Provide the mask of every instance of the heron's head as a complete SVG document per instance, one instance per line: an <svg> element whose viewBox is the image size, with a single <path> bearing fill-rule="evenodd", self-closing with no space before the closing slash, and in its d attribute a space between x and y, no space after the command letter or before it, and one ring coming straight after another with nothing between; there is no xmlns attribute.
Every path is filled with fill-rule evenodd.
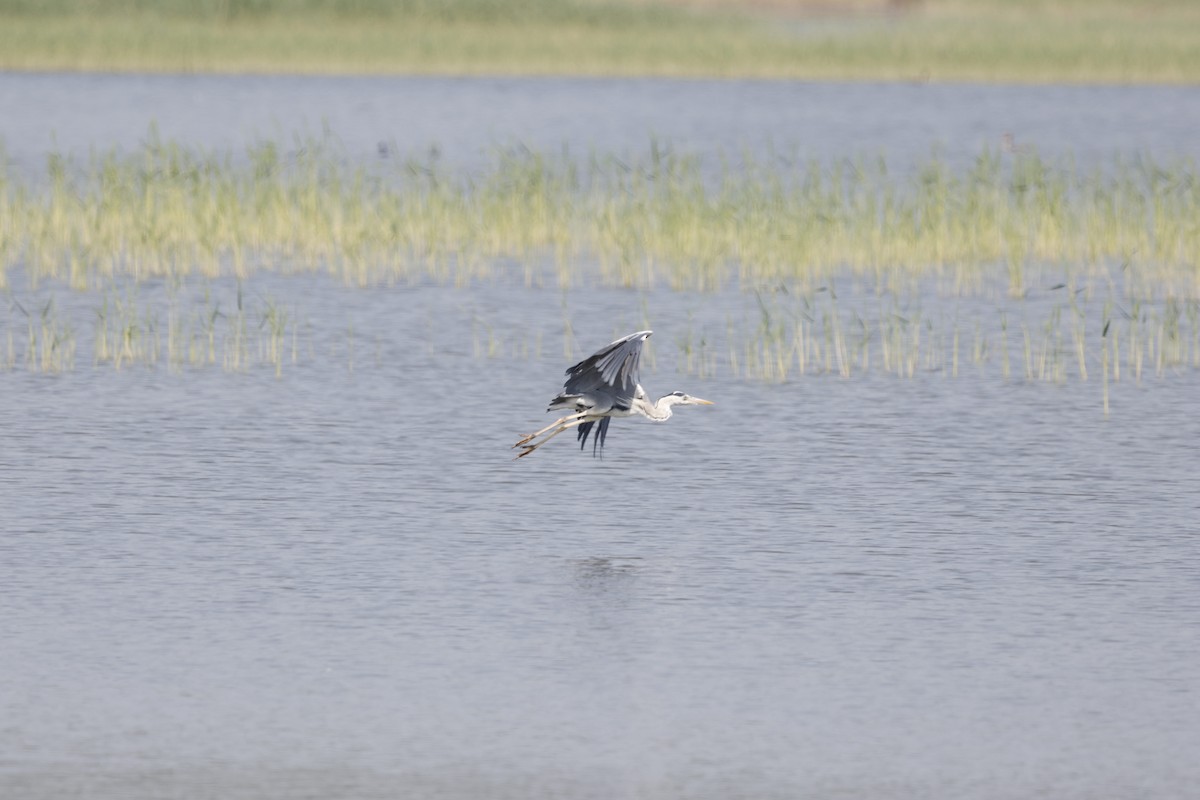
<svg viewBox="0 0 1200 800"><path fill-rule="evenodd" d="M663 398L663 401L671 405L713 405L714 403L710 401L688 395L680 391L675 391Z"/></svg>

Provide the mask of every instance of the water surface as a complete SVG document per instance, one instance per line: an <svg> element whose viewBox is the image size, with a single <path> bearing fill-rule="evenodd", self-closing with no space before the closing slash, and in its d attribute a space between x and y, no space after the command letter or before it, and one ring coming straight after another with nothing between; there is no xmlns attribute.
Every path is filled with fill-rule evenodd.
<svg viewBox="0 0 1200 800"><path fill-rule="evenodd" d="M684 375L683 331L756 313L752 297L592 289L565 292L503 285L341 287L319 278L274 278L259 284L300 318L296 361L247 369L92 366L88 338L96 297L45 286L82 336L76 368L61 375L0 371L0 795L27 798L531 798L1188 798L1200 780L1193 744L1200 738L1199 372L1183 369L1112 384L1111 415L1102 414L1097 381L1028 382L996 372L795 376L781 384L758 381L721 364L714 374ZM916 159L937 143L962 156L1006 131L1086 157L1104 151L1191 154L1199 106L1191 89L1058 89L686 82L0 76L0 129L17 166L41 160L48 147L132 146L154 118L165 136L230 147L270 126L326 119L350 148L372 153L378 140L439 144L463 164L510 137L550 146L640 148L652 132L704 151L769 142L826 156L892 147ZM537 426L570 358L645 325L657 330L642 381L653 395L680 389L717 401L712 408L683 408L666 424L615 422L602 460L561 439L517 463L508 446ZM952 316L954 299L932 297L925 307Z"/></svg>
<svg viewBox="0 0 1200 800"><path fill-rule="evenodd" d="M936 151L956 165L969 162L985 148L999 149L1008 133L1016 147L1033 147L1049 158L1069 156L1088 169L1118 156L1153 154L1160 159L1200 156L1200 89L1195 87L1025 86L636 79L318 77L0 74L0 138L14 164L40 173L46 152L86 153L91 148L136 150L153 123L163 138L193 146L238 150L257 139L288 140L329 130L355 158L376 158L381 143L402 156L436 151L452 166L479 167L494 148L518 145L554 153L565 147L582 158L592 151L644 154L652 138L701 156L780 153L819 160L883 156L900 171Z"/></svg>

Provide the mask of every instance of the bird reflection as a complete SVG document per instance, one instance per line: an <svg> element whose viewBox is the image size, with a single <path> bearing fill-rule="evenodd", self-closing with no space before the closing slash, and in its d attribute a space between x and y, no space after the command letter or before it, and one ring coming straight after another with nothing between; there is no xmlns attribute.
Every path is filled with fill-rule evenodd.
<svg viewBox="0 0 1200 800"><path fill-rule="evenodd" d="M595 594L606 594L616 592L625 594L629 583L637 578L642 568L638 558L629 558L589 557L575 561L575 582L580 589Z"/></svg>

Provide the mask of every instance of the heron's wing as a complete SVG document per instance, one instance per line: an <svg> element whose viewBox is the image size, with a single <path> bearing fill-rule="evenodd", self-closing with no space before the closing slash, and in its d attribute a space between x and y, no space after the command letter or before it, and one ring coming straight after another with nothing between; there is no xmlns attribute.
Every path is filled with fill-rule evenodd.
<svg viewBox="0 0 1200 800"><path fill-rule="evenodd" d="M613 342L592 355L567 369L564 394L602 394L611 397L614 405L630 408L638 383L639 360L645 340L651 335L652 331L640 331Z"/></svg>

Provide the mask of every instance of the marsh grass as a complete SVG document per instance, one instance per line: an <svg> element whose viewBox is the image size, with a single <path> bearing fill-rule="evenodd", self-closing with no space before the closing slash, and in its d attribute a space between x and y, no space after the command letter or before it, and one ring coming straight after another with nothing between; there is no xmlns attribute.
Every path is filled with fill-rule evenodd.
<svg viewBox="0 0 1200 800"><path fill-rule="evenodd" d="M75 331L70 321L62 316L52 298L43 301L36 307L27 308L15 300L9 302L10 323L5 334L3 354L0 358L0 366L9 370L20 367L35 372L60 373L74 369L77 343Z"/></svg>
<svg viewBox="0 0 1200 800"><path fill-rule="evenodd" d="M266 367L281 376L285 365L298 363L301 325L296 314L274 299L257 295L245 299L239 285L233 298L216 298L209 289L180 285L164 293L142 294L136 284L114 284L96 293L89 326L80 324L80 313L62 313L53 294L40 293L34 308L10 297L7 318L0 321L3 348L0 352L0 368L59 373L76 368L77 347L90 345L92 366L119 370L137 367L164 368L172 372L217 367L227 371L243 371Z"/></svg>
<svg viewBox="0 0 1200 800"><path fill-rule="evenodd" d="M906 379L996 375L1004 381L1097 383L1107 409L1109 385L1200 368L1200 186L1192 162L1161 164L1148 158L1118 159L1087 172L1028 153L983 152L969 165L955 169L936 155L902 175L877 158L816 163L788 157L700 159L655 142L643 157L502 151L475 173L450 173L434 159L354 161L328 138L261 143L239 153L194 150L150 136L140 151L96 153L83 160L53 154L40 175L0 174L0 276L10 303L0 331L0 367L52 372L70 370L89 345L95 367L282 371L304 355L299 312L256 289L265 277L306 275L351 286L422 284L537 287L562 293L563 357L577 355L568 296L597 286L640 292L640 328L654 328L645 298L656 291L714 293L752 299L752 311L717 328L692 318L673 339L684 372L778 382L821 375L849 378L879 373ZM540 357L547 342L473 317L473 353L479 359ZM334 347L352 370L378 332L356 330L351 319ZM58 290L95 300L91 330L53 300ZM655 347L643 359L648 373L658 368Z"/></svg>
<svg viewBox="0 0 1200 800"><path fill-rule="evenodd" d="M1193 297L1200 293L1200 182L1193 162L1159 163L1149 158L1121 159L1086 173L1028 152L1012 155L984 150L968 168L955 170L935 155L910 174L896 175L879 159L815 164L777 155L768 161L723 159L717 164L655 144L643 159L499 151L485 169L471 175L451 174L432 159L354 163L328 139L297 140L291 148L265 141L241 153L199 151L161 140L151 134L140 152L94 154L82 162L53 154L43 176L0 178L0 285L56 280L78 289L101 288L115 280L248 277L258 273L321 272L349 285L431 282L463 286L481 280L567 288L588 285L709 291L779 287L810 291L849 274L878 292L902 292L931 279L939 291L967 295L1003 291L1013 298L1051 282L1090 296L1098 292L1125 297Z"/></svg>
<svg viewBox="0 0 1200 800"><path fill-rule="evenodd" d="M1099 374L1101 401L1107 415L1109 383L1166 377L1200 368L1200 299L1169 298L1157 303L1140 302L1128 307L1110 301L1088 304L1076 298L1052 299L1049 292L1035 301L1020 299L999 307L969 303L965 309L946 299L935 301L936 313L922 311L920 298L879 297L873 306L861 296L849 303L828 291L805 296L779 295L758 298L758 314L726 325L722 356L697 367L694 361L681 357L679 371L706 377L727 372L740 377L777 383L821 375L850 378L879 373L907 380L932 377L956 379L963 375L1048 384L1087 383ZM694 334L689 326L688 333L711 347L715 332L701 329ZM681 354L695 349L697 342L680 342Z"/></svg>
<svg viewBox="0 0 1200 800"><path fill-rule="evenodd" d="M1200 370L1200 299L1100 300L1050 287L1018 298L937 297L921 290L907 295L835 291L832 286L804 294L781 290L744 295L745 311L715 323L712 314L694 315L673 330L667 364L682 373L706 379L724 377L777 384L812 379L854 380L872 376L929 381L989 380L1051 386L1072 383L1095 386L1097 411L1109 415L1112 386L1171 378ZM148 292L132 283L74 297L75 312L65 312L52 291L9 302L7 318L0 318L0 369L56 373L77 369L76 350L93 349L93 369L159 369L177 373L209 369L237 372L268 370L281 377L286 367L321 357L349 371L357 370L374 343L374 367L383 363L379 332L360 331L351 318L342 329L327 324L323 342L301 340L300 314L271 297L220 280L221 290L203 281ZM569 323L563 326L561 354L548 343L540 327L498 321L474 311L469 322L473 357L478 361L570 359L580 353ZM651 377L661 369L655 346L644 355L642 368ZM80 309L91 305L93 325L79 325ZM648 309L637 325L655 328ZM624 321L612 335L628 331Z"/></svg>

